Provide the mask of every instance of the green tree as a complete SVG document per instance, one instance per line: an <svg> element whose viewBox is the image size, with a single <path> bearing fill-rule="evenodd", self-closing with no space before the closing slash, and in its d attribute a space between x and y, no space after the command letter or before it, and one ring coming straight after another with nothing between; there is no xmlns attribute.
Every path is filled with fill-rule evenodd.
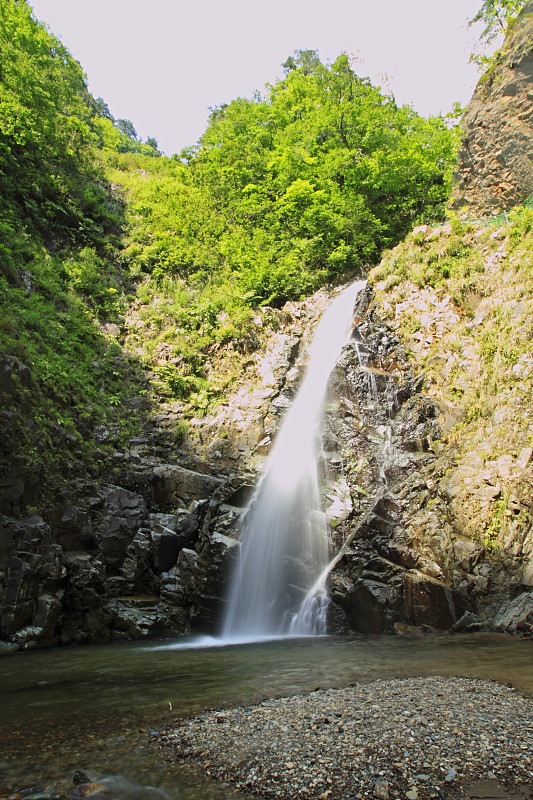
<svg viewBox="0 0 533 800"><path fill-rule="evenodd" d="M282 66L287 73L297 69L300 69L305 76L313 73L321 67L321 63L319 58L318 51L309 49L303 50L294 50L294 54L288 57Z"/></svg>
<svg viewBox="0 0 533 800"><path fill-rule="evenodd" d="M254 302L280 303L340 275L377 260L382 249L396 243L417 220L441 218L448 193L457 137L442 118L426 120L407 107L398 108L392 99L354 73L345 54L328 67L315 60L316 51L297 51L284 79L267 88L266 95L239 99L213 110L197 151L188 154L192 180L208 197L228 223L220 250L224 261Z"/></svg>
<svg viewBox="0 0 533 800"><path fill-rule="evenodd" d="M116 119L116 126L120 133L124 134L124 135L133 140L138 140L138 135L135 128L133 124L130 120L124 119Z"/></svg>
<svg viewBox="0 0 533 800"><path fill-rule="evenodd" d="M107 103L105 102L103 98L99 97L94 100L93 105L94 110L96 114L100 117L106 118L110 120L114 123L115 119L111 113Z"/></svg>
<svg viewBox="0 0 533 800"><path fill-rule="evenodd" d="M479 37L482 47L487 48L501 34L506 35L526 2L526 0L485 0L475 16L469 22L469 26L481 21L485 26ZM471 55L470 60L484 70L494 62L495 55L489 56L485 53L476 53Z"/></svg>
<svg viewBox="0 0 533 800"><path fill-rule="evenodd" d="M106 226L115 224L116 216L111 207L103 176L94 165L92 155L92 139L89 122L92 114L92 99L88 93L82 68L64 46L48 32L45 25L36 20L26 0L1 0L0 10L0 220L19 241L31 232L62 245L75 241L87 244L100 238Z"/></svg>

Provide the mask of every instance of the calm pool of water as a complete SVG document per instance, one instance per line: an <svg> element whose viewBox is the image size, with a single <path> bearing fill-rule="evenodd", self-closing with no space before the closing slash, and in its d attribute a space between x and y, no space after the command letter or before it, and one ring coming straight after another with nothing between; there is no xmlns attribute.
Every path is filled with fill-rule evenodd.
<svg viewBox="0 0 533 800"><path fill-rule="evenodd" d="M498 634L434 635L417 640L396 637L312 638L215 647L184 648L184 640L59 649L3 657L0 663L0 785L13 786L68 778L77 767L109 775L121 775L137 784L161 787L170 798L228 800L234 797L230 790L216 785L192 770L159 763L150 745L151 734L167 726L173 717L215 707L250 704L272 696L281 696L382 678L419 675L457 675L501 680L533 696L533 641Z"/></svg>

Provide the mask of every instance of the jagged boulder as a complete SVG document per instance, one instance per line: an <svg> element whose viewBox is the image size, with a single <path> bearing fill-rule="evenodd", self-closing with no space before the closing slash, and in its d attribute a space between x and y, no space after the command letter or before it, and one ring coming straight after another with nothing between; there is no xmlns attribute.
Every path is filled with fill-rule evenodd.
<svg viewBox="0 0 533 800"><path fill-rule="evenodd" d="M66 553L63 559L65 574L62 584L63 588L62 606L63 620L58 632L58 640L60 644L66 644L88 642L107 642L110 637L109 618L105 608L107 600L107 589L105 579L105 567L102 561L93 557L86 553Z"/></svg>
<svg viewBox="0 0 533 800"><path fill-rule="evenodd" d="M144 499L139 495L120 487L108 485L101 488L103 504L102 512L95 528L95 534L96 542L108 571L111 573L122 565L126 556L127 549L133 538L146 516L146 505Z"/></svg>
<svg viewBox="0 0 533 800"><path fill-rule="evenodd" d="M194 500L187 509L179 509L178 513L148 512L146 498L119 485L91 483L67 489L50 516L50 525L37 515L18 521L10 517L0 517L0 637L21 649L85 642L95 642L185 632L200 595L196 548L208 500ZM194 489L208 496L222 481L187 470L171 471L174 480L185 475L185 492ZM168 582L162 579L178 567L180 579L188 588L178 609L171 607Z"/></svg>
<svg viewBox="0 0 533 800"><path fill-rule="evenodd" d="M360 633L373 634L390 633L394 628L394 623L400 620L402 616L402 595L401 588L392 584L366 578L357 580L354 584L336 576L333 587L332 598L335 604L343 609L345 621L350 629ZM330 617L336 613L333 608L330 613Z"/></svg>
<svg viewBox="0 0 533 800"><path fill-rule="evenodd" d="M503 632L514 633L526 633L533 634L533 592L523 592L519 596L503 605L494 619L493 626L495 630Z"/></svg>
<svg viewBox="0 0 533 800"><path fill-rule="evenodd" d="M404 596L405 608L405 619L408 624L419 626L428 626L437 630L446 630L452 627L463 615L468 609L465 594L452 589L444 583L430 578L426 574L406 573L405 578Z"/></svg>
<svg viewBox="0 0 533 800"><path fill-rule="evenodd" d="M39 516L35 515L17 522L3 516L0 521L0 632L3 639L18 635L17 643L24 646L31 642L33 646L51 646L54 642L55 627L60 611L61 592L59 588L62 572L61 549L54 541L51 529Z"/></svg>

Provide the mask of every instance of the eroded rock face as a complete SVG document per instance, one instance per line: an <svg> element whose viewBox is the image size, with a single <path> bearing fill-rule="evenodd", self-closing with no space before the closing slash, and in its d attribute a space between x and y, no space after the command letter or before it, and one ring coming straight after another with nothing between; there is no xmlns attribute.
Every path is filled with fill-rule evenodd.
<svg viewBox="0 0 533 800"><path fill-rule="evenodd" d="M177 508L175 513L149 512L145 497L119 486L87 484L70 493L49 524L36 514L18 521L6 516L0 517L0 638L23 649L84 642L97 642L186 633L202 605L204 595L213 594L199 562L199 549L206 544L201 539L211 486L206 476L183 470L187 477L183 489L191 500L186 508ZM196 486L198 493L193 497L191 486ZM219 503L211 500L216 514ZM235 492L232 484L227 493Z"/></svg>
<svg viewBox="0 0 533 800"><path fill-rule="evenodd" d="M496 630L504 632L528 634L533 637L533 593L529 592L523 592L513 600L505 604L499 611L494 620L494 626Z"/></svg>
<svg viewBox="0 0 533 800"><path fill-rule="evenodd" d="M520 203L533 193L533 162L531 158L533 151L533 3L529 1L523 9L506 39L496 66L482 77L462 119L463 136L459 152L455 187L450 205L453 209L467 212L469 216L495 215Z"/></svg>
<svg viewBox="0 0 533 800"><path fill-rule="evenodd" d="M231 472L252 471L258 476L262 471L274 437L283 416L290 406L306 365L306 353L312 337L315 325L331 298L331 291L321 290L302 302L288 302L279 313L280 330L272 332L264 348L251 356L237 389L217 410L215 414L193 421L197 439L195 443L197 452L211 465L211 469Z"/></svg>
<svg viewBox="0 0 533 800"><path fill-rule="evenodd" d="M448 424L448 413L441 402L424 394L424 380L412 373L402 348L391 329L381 321L369 295L361 305L352 343L345 349L332 377L325 442L326 510L331 522L333 541L338 560L331 576L331 624L336 629L344 627L365 633L415 630L476 629L483 625L491 628L495 610L507 597L531 586L532 565L531 488L533 477L531 446L489 461L474 451L459 456L453 446L445 447L441 437ZM489 522L497 509L504 516L497 523L506 526L502 549L491 547Z"/></svg>
<svg viewBox="0 0 533 800"><path fill-rule="evenodd" d="M44 519L36 514L27 518L24 513L28 506L40 507L39 475L22 464L6 468L0 477L0 559L0 638L15 648L29 649L54 645L175 635L194 630L216 631L225 599L227 577L237 542L239 517L267 454L272 436L289 404L302 368L300 348L305 351L314 323L328 302L329 294L324 291L301 303L291 303L279 313L281 328L273 333L264 352L255 354L234 396L213 416L193 421L189 447L170 451L160 430L176 421L171 414L161 414L152 434L131 441L129 450L112 454L113 482L75 483L60 494ZM31 383L31 371L11 358L0 362L5 395L13 381ZM0 451L16 451L18 415L2 411ZM101 425L95 433L99 441L109 443L116 437L112 426Z"/></svg>
<svg viewBox="0 0 533 800"><path fill-rule="evenodd" d="M216 632L222 615L228 578L238 547L240 518L266 460L271 441L293 397L303 371L313 323L327 302L327 295L320 293L315 304L292 305L287 313L288 331L275 334L268 352L253 367L234 396L214 415L198 422L199 449L162 458L157 439L136 442L129 455L117 453L116 483L83 483L66 489L45 521L36 515L16 520L26 489L19 493L16 473L0 486L6 514L0 520L0 637L11 646L28 649L63 644L175 635L193 631ZM530 527L519 538L513 529L531 512L532 450L526 448L515 457L490 464L453 463L453 456L443 451L438 437L448 424L448 408L424 394L424 379L413 373L395 333L377 316L369 289L356 307L354 338L345 348L330 380L323 447L324 507L332 527L332 556L338 557L330 579L330 630L378 633L470 628L496 589L508 597L511 579L526 589L532 585L533 543ZM490 503L504 485L511 502L509 563L522 565L520 576L505 564L496 569L482 546L470 538L468 503Z"/></svg>
<svg viewBox="0 0 533 800"><path fill-rule="evenodd" d="M356 310L356 325L351 343L346 346L332 376L326 420L325 445L326 511L331 523L333 542L339 558L332 575L330 618L332 626L367 633L393 632L400 623L437 630L447 629L459 619L470 604L465 594L452 585L451 572L445 569L443 556L446 551L440 540L432 547L422 547L408 536L408 522L414 507L423 507L428 499L424 471L430 472L437 458L433 445L440 435L439 410L433 400L423 394L423 378L412 374L403 349L393 333L376 315L368 290ZM454 536L450 529L446 547Z"/></svg>
<svg viewBox="0 0 533 800"><path fill-rule="evenodd" d="M62 595L60 585L62 574L61 547L55 543L49 526L39 517L35 515L15 523L7 517L0 518L0 585L3 600L0 610L0 633L3 638L13 637L14 643L23 645L30 641L46 646L53 644L56 624L60 615Z"/></svg>
<svg viewBox="0 0 533 800"><path fill-rule="evenodd" d="M321 468L324 480L324 507L332 527L332 554L337 560L331 574L329 623L331 630L377 633L411 630L445 630L461 622L462 629L476 621L473 613L490 587L490 568L484 563L484 550L443 518L444 502L435 496L435 469L445 470L434 447L441 434L442 413L439 404L423 393L424 379L412 373L402 348L392 331L377 316L369 290L359 301L353 340L345 347L331 378L327 404ZM239 509L244 503L243 479L236 475L233 496L227 483L215 493L206 514L199 550L200 573L211 589L211 598L196 597L198 622L216 618L211 614L224 603L226 575L235 554L239 530Z"/></svg>

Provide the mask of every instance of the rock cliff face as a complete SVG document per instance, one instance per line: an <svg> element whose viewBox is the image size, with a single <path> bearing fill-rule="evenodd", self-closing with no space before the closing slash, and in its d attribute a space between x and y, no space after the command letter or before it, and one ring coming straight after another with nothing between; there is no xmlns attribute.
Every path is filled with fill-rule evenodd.
<svg viewBox="0 0 533 800"><path fill-rule="evenodd" d="M391 325L379 317L387 308L377 304L369 287L357 304L353 338L343 351L332 376L327 403L322 462L324 508L329 519L332 539L331 556L329 626L332 631L355 631L365 633L416 633L432 630L490 628L495 612L510 594L528 590L527 561L533 554L529 501L523 491L530 482L532 449L524 445L517 456L491 461L471 452L458 457L451 432L462 416L462 410L427 393L428 386L415 358L405 350ZM220 578L231 562L239 534L239 504L250 484L249 477L235 474L232 499L225 486L217 493L223 503L211 502L199 549L203 562L211 569L210 585L214 584L216 569ZM502 553L482 528L489 524L491 505L503 496L512 498L517 507L508 521ZM255 441L264 433L283 397L290 401L288 383L268 404L258 388L247 391L250 398L261 396L265 405L259 430L255 413L249 417ZM454 329L461 323L459 309L442 299L431 316L430 327L437 320L441 330ZM204 421L204 431L209 433L232 418L235 409L231 403L214 419ZM301 360L284 375L301 372ZM259 440L261 450L268 448L268 437ZM227 447L234 439L228 427ZM516 436L512 445L520 445L520 436Z"/></svg>
<svg viewBox="0 0 533 800"><path fill-rule="evenodd" d="M465 478L484 482L479 488L486 498L500 495L498 464L477 463L478 469L467 470L479 456L471 453L458 467L455 447L445 432L457 420L456 409L426 393L428 384L411 355L400 343L391 327L377 315L384 310L371 300L356 328L354 345L347 349L335 370L333 388L339 405L327 418L327 443L337 456L327 494L338 561L332 574L332 622L363 633L477 627L490 622L496 606L513 586L516 591L527 589L528 578L522 566L533 549L530 526L508 534L514 540L503 559L496 556L471 526L483 523L479 508L471 508L470 486L465 492ZM518 458L507 459L509 483L525 486L530 478L531 448L525 447ZM517 512L528 512L527 500L523 508L518 501Z"/></svg>
<svg viewBox="0 0 533 800"><path fill-rule="evenodd" d="M224 597L227 566L235 540L227 534L234 533L240 510L260 472L273 435L292 396L303 366L302 357L314 323L328 302L328 292L320 292L305 302L288 304L280 313L276 332L272 332L262 350L251 356L235 394L212 415L192 421L190 438L180 445L169 446L165 428L174 426L177 417L172 409L161 408L146 435L131 442L127 451L115 451L102 476L92 480L75 480L44 505L39 472L29 469L17 453L17 438L10 428L14 413L1 412L0 458L0 641L5 649L29 649L64 644L175 635L193 630L216 630ZM32 381L30 369L10 359L0 363L4 389L13 381ZM102 426L94 432L99 441L113 440L113 429Z"/></svg>
<svg viewBox="0 0 533 800"><path fill-rule="evenodd" d="M402 535L418 554L436 562L449 586L465 594L484 621L494 613L499 602L527 591L533 603L533 537L531 491L533 483L533 411L530 398L533 391L531 257L530 210L501 227L450 224L433 230L423 225L384 258L380 266L371 271L378 313L403 343L412 370L424 376L424 391L435 408L442 433L431 447L435 457L410 476L412 488L403 495L409 506L403 514Z"/></svg>
<svg viewBox="0 0 533 800"><path fill-rule="evenodd" d="M452 196L451 207L472 217L493 216L522 202L533 193L533 2L529 2L523 9L506 39L496 64L480 80L462 120L463 135L459 154L455 188Z"/></svg>
<svg viewBox="0 0 533 800"><path fill-rule="evenodd" d="M7 650L180 634L192 631L216 631L225 599L225 584L238 544L240 514L263 468L271 442L301 378L314 324L330 298L322 291L304 302L288 304L280 313L280 329L270 335L265 349L252 356L236 391L213 415L192 421L190 439L174 451L161 449L158 431L117 454L108 481L80 481L65 489L48 512L30 513L40 494L32 476L15 469L7 472L0 487L0 635ZM416 359L409 360L393 326L379 318L388 314L387 303L377 306L369 288L356 307L354 335L333 372L327 404L323 459L324 501L332 532L331 602L329 620L331 630L373 633L436 630L480 624L495 614L494 597L506 598L512 585L515 594L533 580L524 565L528 551L533 559L531 529L515 530L506 560L496 559L479 538L472 537L469 522L480 517L473 505L500 496L504 466L519 509L530 514L531 449L524 448L510 463L473 464L474 454L460 461L441 439L460 417L451 406L428 395ZM454 325L460 315L441 303L438 314Z"/></svg>

